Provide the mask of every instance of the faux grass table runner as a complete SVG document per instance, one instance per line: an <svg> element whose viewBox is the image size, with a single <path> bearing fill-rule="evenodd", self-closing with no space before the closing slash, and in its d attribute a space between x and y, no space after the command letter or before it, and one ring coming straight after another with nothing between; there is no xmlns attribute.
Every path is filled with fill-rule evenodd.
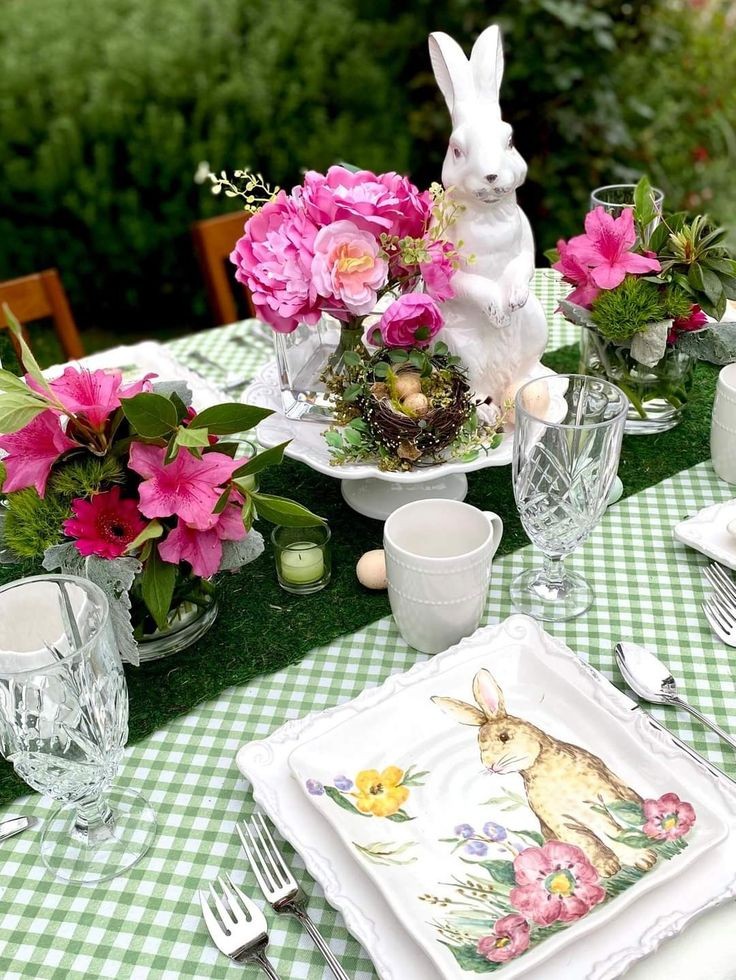
<svg viewBox="0 0 736 980"><path fill-rule="evenodd" d="M168 659L126 669L130 700L130 742L137 742L172 719L226 689L300 660L308 651L363 627L390 612L386 593L372 593L360 586L355 576L355 563L364 551L382 546L382 524L354 513L342 500L339 481L322 475L297 462L287 461L277 470L270 471L262 483L265 491L294 497L328 519L333 533L333 577L330 587L317 595L298 597L283 592L277 584L270 544L262 557L239 573L221 576L218 582L219 618L207 636L190 649ZM709 457L709 426L718 369L701 363L697 368L692 400L682 423L675 429L656 436L625 436L619 470L627 497ZM468 503L499 513L506 527L498 554L514 552L528 542L519 521L513 497L510 466L470 473ZM14 773L11 766L0 759L0 805L27 792L27 786ZM547 355L544 362L559 373L577 370L578 346L569 346ZM0 584L20 576L18 566L0 566ZM693 501L693 512L701 505Z"/></svg>

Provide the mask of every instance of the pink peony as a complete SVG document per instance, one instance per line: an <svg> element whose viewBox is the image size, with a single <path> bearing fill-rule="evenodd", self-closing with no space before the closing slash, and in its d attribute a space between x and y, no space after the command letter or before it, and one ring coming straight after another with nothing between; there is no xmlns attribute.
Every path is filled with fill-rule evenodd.
<svg viewBox="0 0 736 980"><path fill-rule="evenodd" d="M282 191L247 222L243 235L236 244L229 258L236 266L236 279L248 287L260 318L272 326L276 331L287 333L295 330L300 323L317 324L321 314L320 302L313 282L311 270L317 226L306 215L298 187L291 197Z"/></svg>
<svg viewBox="0 0 736 980"><path fill-rule="evenodd" d="M118 370L97 369L93 371L82 367L68 366L59 378L49 381L49 387L70 415L81 415L96 430L102 429L110 415L121 406L121 398L130 398L142 391L151 391L150 379L157 376L149 373L139 381L124 385L122 373ZM37 391L41 391L40 386L27 375L26 382Z"/></svg>
<svg viewBox="0 0 736 980"><path fill-rule="evenodd" d="M424 282L427 294L437 301L441 302L453 298L455 293L451 283L454 272L451 257L454 251L454 246L450 243L437 240L428 245L429 261L420 264L419 269Z"/></svg>
<svg viewBox="0 0 736 980"><path fill-rule="evenodd" d="M593 302L601 292L592 280L590 268L579 261L574 253L564 241L560 240L557 244L557 249L560 255L559 261L553 264L552 268L562 273L563 279L576 287L566 298L571 302L590 309Z"/></svg>
<svg viewBox="0 0 736 980"><path fill-rule="evenodd" d="M187 450L181 449L174 460L164 464L166 448L134 442L130 448L129 467L145 478L139 487L139 508L144 515L150 518L176 515L193 528L203 530L211 529L213 522L213 510L222 492L222 487L242 463L222 453L208 452L198 459Z"/></svg>
<svg viewBox="0 0 736 980"><path fill-rule="evenodd" d="M317 291L323 297L336 300L344 305L350 313L360 317L371 312L377 300L377 290L387 283L388 264L375 237L371 233L359 230L353 222L341 219L320 229L315 239L312 273Z"/></svg>
<svg viewBox="0 0 736 980"><path fill-rule="evenodd" d="M406 178L392 172L378 175L368 171L352 172L340 166L332 166L325 175L312 171L306 173L304 183L304 200L308 215L316 225L323 226L335 221L349 220L362 230L370 232L378 239L382 232L392 236L419 238L424 234L431 215L431 198L428 192L422 192Z"/></svg>
<svg viewBox="0 0 736 980"><path fill-rule="evenodd" d="M590 268L592 282L601 289L613 289L623 281L627 273L638 274L662 271L657 258L629 251L637 241L632 209L626 207L616 219L599 206L585 216L585 234L573 237L566 245L573 259Z"/></svg>
<svg viewBox="0 0 736 980"><path fill-rule="evenodd" d="M656 800L645 800L643 804L643 812L645 820L643 831L650 838L669 841L678 839L689 832L696 820L696 814L691 804L681 801L675 793L668 793Z"/></svg>
<svg viewBox="0 0 736 980"><path fill-rule="evenodd" d="M428 295L421 293L409 293L401 296L390 305L381 318L379 328L384 346L390 347L399 347L426 346L443 327L443 318L435 301ZM373 326L371 333L376 330Z"/></svg>
<svg viewBox="0 0 736 980"><path fill-rule="evenodd" d="M52 467L62 454L79 446L73 440L67 437L61 426L58 416L49 409L38 414L33 420L17 432L0 436L0 449L7 454L2 460L6 472L2 490L7 493L34 486L40 497L44 496L47 481Z"/></svg>
<svg viewBox="0 0 736 980"><path fill-rule="evenodd" d="M63 529L65 534L76 539L76 548L83 556L96 555L104 558L113 559L123 555L128 545L143 531L146 526L134 501L129 499L121 499L119 486L108 491L95 494L88 500L78 498L72 501L72 509L74 516L63 523Z"/></svg>
<svg viewBox="0 0 736 980"><path fill-rule="evenodd" d="M556 921L571 922L583 917L591 908L604 900L606 893L600 882L598 873L579 847L552 839L540 847L527 848L514 858L514 868L517 885L511 889L509 897L512 904L536 923L547 926Z"/></svg>
<svg viewBox="0 0 736 980"><path fill-rule="evenodd" d="M694 304L688 316L675 319L668 335L668 343L674 343L680 333L696 331L700 330L708 324L708 317L701 309L699 305Z"/></svg>
<svg viewBox="0 0 736 980"><path fill-rule="evenodd" d="M176 526L159 546L159 554L164 561L174 564L186 561L191 565L193 573L206 578L215 574L219 568L222 558L222 540L242 540L247 532L243 522L240 503L230 504L218 515L212 515L213 521L207 529L203 530L192 527L180 519Z"/></svg>
<svg viewBox="0 0 736 980"><path fill-rule="evenodd" d="M480 939L477 945L477 952L492 963L503 963L520 955L529 947L530 939L530 926L526 919L520 915L512 913L496 921L493 928L493 933Z"/></svg>

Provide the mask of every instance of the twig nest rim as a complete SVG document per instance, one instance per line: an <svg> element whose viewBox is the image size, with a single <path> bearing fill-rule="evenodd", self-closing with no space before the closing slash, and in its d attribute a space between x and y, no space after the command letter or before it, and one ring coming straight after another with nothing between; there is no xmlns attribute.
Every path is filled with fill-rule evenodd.
<svg viewBox="0 0 736 980"><path fill-rule="evenodd" d="M388 584L387 580L385 552L382 548L365 552L358 561L356 567L356 574L359 582L367 588L374 590L386 589Z"/></svg>

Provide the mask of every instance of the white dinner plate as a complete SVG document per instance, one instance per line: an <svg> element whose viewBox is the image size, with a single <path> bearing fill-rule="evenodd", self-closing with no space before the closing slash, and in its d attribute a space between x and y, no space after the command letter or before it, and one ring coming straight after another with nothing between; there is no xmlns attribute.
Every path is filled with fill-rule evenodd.
<svg viewBox="0 0 736 980"><path fill-rule="evenodd" d="M682 521L674 527L674 537L681 542L732 569L736 570L736 536L728 531L728 525L732 522L736 522L736 499L727 502L704 507L693 516Z"/></svg>

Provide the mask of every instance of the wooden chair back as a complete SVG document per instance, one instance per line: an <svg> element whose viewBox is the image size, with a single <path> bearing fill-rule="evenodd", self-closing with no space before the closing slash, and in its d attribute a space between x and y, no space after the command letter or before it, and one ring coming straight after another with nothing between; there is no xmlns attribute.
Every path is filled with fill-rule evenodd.
<svg viewBox="0 0 736 980"><path fill-rule="evenodd" d="M229 256L233 249L237 240L241 237L248 214L242 210L238 212L200 221L191 226L196 251L205 283L210 308L216 325L231 323L241 318L236 305L235 290L239 287L234 278L234 268L229 261ZM255 316L254 308L247 289L243 286L249 315Z"/></svg>
<svg viewBox="0 0 736 980"><path fill-rule="evenodd" d="M7 328L8 324L2 306L5 302L20 323L25 326L28 322L48 318L52 320L54 329L66 360L78 359L84 357L85 353L58 271L54 269L48 269L41 272L11 280L0 282L0 328Z"/></svg>

